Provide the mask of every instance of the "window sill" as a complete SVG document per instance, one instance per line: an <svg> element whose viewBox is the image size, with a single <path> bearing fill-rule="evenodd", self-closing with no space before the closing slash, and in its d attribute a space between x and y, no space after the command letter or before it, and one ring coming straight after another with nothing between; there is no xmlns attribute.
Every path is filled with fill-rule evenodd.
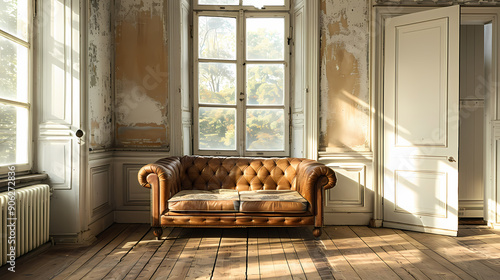
<svg viewBox="0 0 500 280"><path fill-rule="evenodd" d="M48 174L29 174L27 175L20 175L15 177L15 188L19 188L30 185L41 183L48 178ZM8 190L9 182L13 182L7 178L3 178L1 179L0 180L0 192L3 192Z"/></svg>

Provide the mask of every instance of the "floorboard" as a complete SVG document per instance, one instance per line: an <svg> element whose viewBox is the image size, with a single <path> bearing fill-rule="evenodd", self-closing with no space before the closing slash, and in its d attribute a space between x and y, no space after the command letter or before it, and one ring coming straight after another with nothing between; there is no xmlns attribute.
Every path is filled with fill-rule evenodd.
<svg viewBox="0 0 500 280"><path fill-rule="evenodd" d="M216 261L222 234L222 229L204 229L206 230L196 232L198 237L199 236L202 238L198 249L195 253L194 260L192 263L186 276L186 279L196 279L200 280L205 279L211 279L213 274L215 261Z"/></svg>
<svg viewBox="0 0 500 280"><path fill-rule="evenodd" d="M258 243L258 228L248 228L247 239L247 279L253 280L254 279L260 279L260 273Z"/></svg>
<svg viewBox="0 0 500 280"><path fill-rule="evenodd" d="M311 257L303 241L300 232L305 229L301 228L290 228L288 230L292 243L301 265L307 279L321 279L321 277L315 266Z"/></svg>
<svg viewBox="0 0 500 280"><path fill-rule="evenodd" d="M369 248L384 262L402 279L428 279L428 277L419 270L411 263L401 254L386 242L383 238L378 235L371 229L366 227L360 226L353 226L352 229Z"/></svg>
<svg viewBox="0 0 500 280"><path fill-rule="evenodd" d="M100 263L114 250L130 235L140 226L138 225L131 225L123 231L115 238L100 250L94 255L86 262L75 271L70 274L66 279L81 279L89 273Z"/></svg>
<svg viewBox="0 0 500 280"><path fill-rule="evenodd" d="M15 273L9 272L6 266L0 267L0 279L270 279L463 279L500 279L500 231L481 227L460 228L458 238L383 228L371 228L364 226L326 226L320 239L312 237L312 228L254 228L220 229L166 228L161 239L156 240L149 226L145 224L115 224L99 235L93 244L72 245L68 244L45 245L17 259Z"/></svg>
<svg viewBox="0 0 500 280"><path fill-rule="evenodd" d="M128 257L134 247L140 242L150 229L148 225L141 224L129 235L114 249L100 262L87 273L82 279L88 280L93 279L103 279L121 262L123 258Z"/></svg>
<svg viewBox="0 0 500 280"><path fill-rule="evenodd" d="M324 245L325 255L329 263L332 268L332 273L334 278L340 280L356 280L361 279L360 277L349 263L346 258L340 251L333 241L329 238L328 234L324 233L319 237L323 245Z"/></svg>
<svg viewBox="0 0 500 280"><path fill-rule="evenodd" d="M418 250L418 255L423 259L419 260L422 265L421 271L428 275L432 276L431 279L441 279L445 278L452 279L475 279L471 274L463 270L459 267L453 262L442 256L435 251L437 248L428 247L420 243L408 235L407 232L399 230L395 230L396 233L410 244L409 248L414 248ZM433 235L429 235L431 239L432 238L438 237Z"/></svg>
<svg viewBox="0 0 500 280"><path fill-rule="evenodd" d="M426 238L425 234L409 232L407 234L425 246L432 247L435 252L444 258L452 262L462 270L467 272L468 274L477 279L498 279L500 275L498 271L499 267L490 265L486 262L486 258L479 253L470 250L458 242L456 238L445 236L436 236L433 238Z"/></svg>
<svg viewBox="0 0 500 280"><path fill-rule="evenodd" d="M160 264L157 268L155 272L152 277L154 279L168 279L174 267L175 267L180 256L183 252L190 238L192 231L191 229L181 229L179 234L176 238L171 240L173 243Z"/></svg>
<svg viewBox="0 0 500 280"><path fill-rule="evenodd" d="M290 237L286 228L279 228L278 230L280 238L280 242L282 246L291 276L294 279L299 280L303 280L307 279L302 268L298 257L292 244Z"/></svg>
<svg viewBox="0 0 500 280"><path fill-rule="evenodd" d="M338 226L336 227L330 227L325 230L337 247L346 258L357 273L362 279L400 279L398 275L366 244L361 239L349 226Z"/></svg>
<svg viewBox="0 0 500 280"><path fill-rule="evenodd" d="M221 238L213 273L213 279L246 279L246 253L247 249L246 234L246 229L224 229Z"/></svg>

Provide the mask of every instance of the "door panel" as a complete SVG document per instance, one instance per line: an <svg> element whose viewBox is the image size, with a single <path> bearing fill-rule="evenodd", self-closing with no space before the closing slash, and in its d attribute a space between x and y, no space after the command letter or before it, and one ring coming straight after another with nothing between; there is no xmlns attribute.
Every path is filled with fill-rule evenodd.
<svg viewBox="0 0 500 280"><path fill-rule="evenodd" d="M453 6L392 18L387 21L385 33L384 123L384 226L428 232L456 235L458 224L457 214L458 206L458 164L459 76L459 44L460 6Z"/></svg>
<svg viewBox="0 0 500 280"><path fill-rule="evenodd" d="M84 137L80 139L76 136L79 129L84 129L84 123L85 119L81 117L84 98L82 96L80 78L81 73L80 30L80 1L69 1L48 0L40 3L39 24L39 43L38 54L41 65L40 70L38 102L38 119L37 152L38 171L48 175L48 182L54 190L51 201L50 235L76 235L81 232L80 221L80 204L81 182L85 168L81 164L81 157L84 150Z"/></svg>
<svg viewBox="0 0 500 280"><path fill-rule="evenodd" d="M447 21L443 19L437 19L423 23L396 27L396 43L395 48L396 56L395 61L396 65L396 102L395 106L396 116L396 136L397 146L422 145L446 146L446 122L447 116L446 97L447 85L446 80L440 77L446 77L447 65ZM425 107L425 114L421 113ZM418 116L418 123L414 117ZM418 79L416 79L416 73L418 73Z"/></svg>

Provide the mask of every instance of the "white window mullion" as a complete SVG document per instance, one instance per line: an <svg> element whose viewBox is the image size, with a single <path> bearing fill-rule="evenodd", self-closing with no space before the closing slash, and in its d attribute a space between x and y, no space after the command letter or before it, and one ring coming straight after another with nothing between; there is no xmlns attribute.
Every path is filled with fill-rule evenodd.
<svg viewBox="0 0 500 280"><path fill-rule="evenodd" d="M245 21L244 11L240 9L238 20L238 32L237 36L238 40L238 49L237 53L238 61L238 100L237 117L238 115L237 124L238 148L238 152L240 156L245 156L245 137L246 125L245 121L246 103L246 91L245 84L246 78L245 51Z"/></svg>

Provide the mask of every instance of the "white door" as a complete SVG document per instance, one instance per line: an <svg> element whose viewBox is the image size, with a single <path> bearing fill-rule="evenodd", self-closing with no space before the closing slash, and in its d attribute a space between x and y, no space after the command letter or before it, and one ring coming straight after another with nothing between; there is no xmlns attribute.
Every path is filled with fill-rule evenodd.
<svg viewBox="0 0 500 280"><path fill-rule="evenodd" d="M48 0L42 2L41 11L38 15L39 41L39 50L38 54L41 62L39 66L39 91L37 95L38 115L37 155L38 171L48 174L49 178L49 183L53 190L51 201L50 234L61 236L74 236L81 231L80 220L80 182L82 173L81 162L83 143L83 130L84 120L81 116L83 108L80 78L81 73L80 40L80 1L68 1Z"/></svg>
<svg viewBox="0 0 500 280"><path fill-rule="evenodd" d="M384 226L389 227L450 235L456 235L458 226L458 163L459 97L459 50L460 6L453 6L391 18L387 20L385 32L384 115Z"/></svg>

